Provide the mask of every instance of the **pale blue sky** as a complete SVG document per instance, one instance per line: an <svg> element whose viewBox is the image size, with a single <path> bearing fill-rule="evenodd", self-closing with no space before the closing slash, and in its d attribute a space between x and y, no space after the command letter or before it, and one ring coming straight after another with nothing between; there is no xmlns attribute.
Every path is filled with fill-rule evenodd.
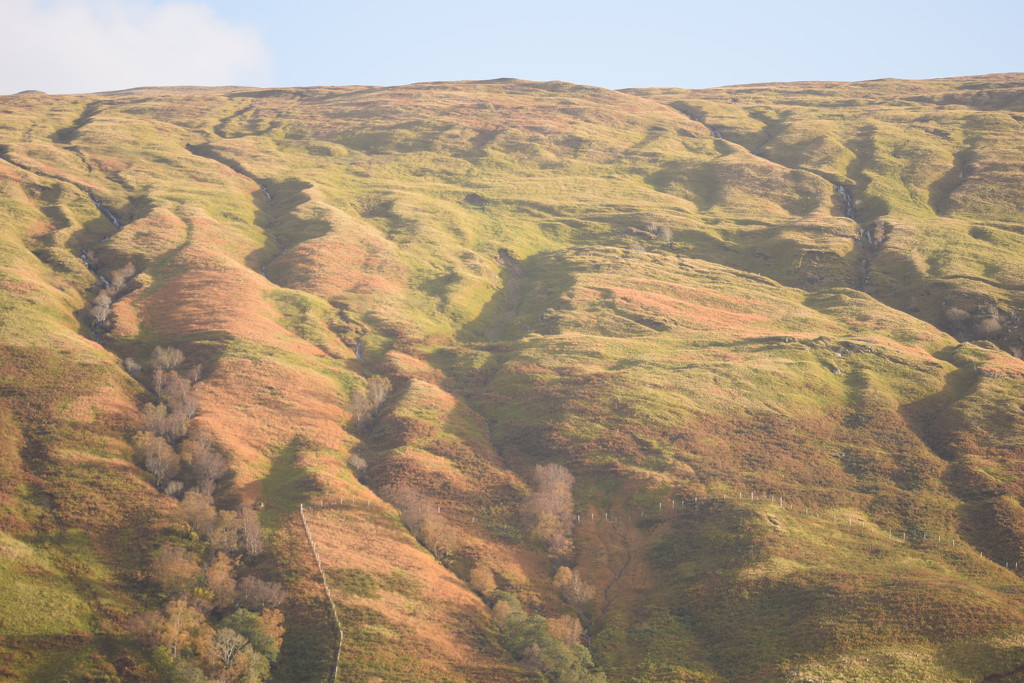
<svg viewBox="0 0 1024 683"><path fill-rule="evenodd" d="M0 46L0 93L30 88L64 92L175 84L285 86L328 84L394 85L420 81L516 77L535 80L562 80L614 88L653 86L699 87L769 81L816 80L860 80L886 77L925 78L1024 70L1024 52L1019 34L1024 23L1024 3L1008 1L861 0L857 2L668 2L637 0L629 4L599 0L522 0L514 3L453 0L370 2L295 0L0 0L0 22L13 30Z"/></svg>

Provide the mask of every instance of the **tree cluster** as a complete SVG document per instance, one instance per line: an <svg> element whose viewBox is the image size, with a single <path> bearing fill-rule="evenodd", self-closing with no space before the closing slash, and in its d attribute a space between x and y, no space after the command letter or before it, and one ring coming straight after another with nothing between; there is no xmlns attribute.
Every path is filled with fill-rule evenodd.
<svg viewBox="0 0 1024 683"><path fill-rule="evenodd" d="M136 635L153 648L154 660L162 680L196 682L247 683L269 679L270 664L278 658L283 634L283 615L279 610L265 609L259 614L243 608L234 611L212 625L202 610L182 599L176 599L167 603L162 610L145 613L134 619L132 626Z"/></svg>
<svg viewBox="0 0 1024 683"><path fill-rule="evenodd" d="M565 557L571 555L573 549L572 536L573 503L572 490L574 478L567 468L559 464L538 465L535 469L536 490L523 501L520 511L534 539L546 545L550 553L556 556Z"/></svg>
<svg viewBox="0 0 1024 683"><path fill-rule="evenodd" d="M437 504L407 484L402 484L389 487L383 491L383 497L401 512L402 520L422 544L432 552L439 560L443 560L455 551L458 540L457 530L447 522L439 512Z"/></svg>
<svg viewBox="0 0 1024 683"><path fill-rule="evenodd" d="M249 575L238 577L244 559L262 549L262 532L254 511L247 507L238 512L217 509L211 496L190 489L179 504L177 514L182 525L179 539L173 543L165 543L151 557L149 578L167 601L162 611L146 612L135 619L134 632L153 648L154 660L167 680L260 681L268 677L270 663L276 659L283 632L283 615L276 608L286 597L282 585Z"/></svg>
<svg viewBox="0 0 1024 683"><path fill-rule="evenodd" d="M131 279L136 275L136 269L133 263L129 262L120 268L112 271L108 285L95 296L89 310L89 314L93 321L93 328L108 331L112 326L111 313L113 304L123 293ZM87 262L91 262L91 254L86 256Z"/></svg>
<svg viewBox="0 0 1024 683"><path fill-rule="evenodd" d="M592 585L584 581L570 567L562 566L557 570L553 580L554 585L563 599L578 612L582 613L594 598L595 590Z"/></svg>
<svg viewBox="0 0 1024 683"><path fill-rule="evenodd" d="M582 627L576 617L569 615L549 620L538 614L529 614L514 595L498 591L492 613L492 618L499 630L502 643L519 661L521 665L540 673L548 679L557 683L603 683L606 679L603 673L595 672L590 652L580 642Z"/></svg>
<svg viewBox="0 0 1024 683"><path fill-rule="evenodd" d="M218 486L230 473L228 458L206 433L191 424L199 408L192 389L200 376L199 365L182 371L186 358L180 349L157 346L145 368L130 358L124 362L126 371L148 384L158 400L143 407L143 430L135 436L136 453L142 466L152 475L156 486L177 500L178 537L157 549L151 558L149 578L166 602L163 610L148 612L136 618L135 633L153 647L154 660L164 680L206 681L257 681L266 679L280 647L283 617L276 608L286 597L281 585L251 575L239 576L247 559L262 554L266 542L256 511L245 505L236 510L218 508L216 497Z"/></svg>
<svg viewBox="0 0 1024 683"><path fill-rule="evenodd" d="M134 438L139 462L154 477L156 485L170 495L178 497L189 487L210 495L219 480L229 473L228 457L217 449L209 435L191 427L191 420L198 412L198 402L194 394L194 386L201 374L197 364L182 373L178 370L185 361L185 356L178 348L157 346L153 351L146 370L137 362L130 358L124 361L125 370L141 381L147 380L158 402L143 405L143 430Z"/></svg>

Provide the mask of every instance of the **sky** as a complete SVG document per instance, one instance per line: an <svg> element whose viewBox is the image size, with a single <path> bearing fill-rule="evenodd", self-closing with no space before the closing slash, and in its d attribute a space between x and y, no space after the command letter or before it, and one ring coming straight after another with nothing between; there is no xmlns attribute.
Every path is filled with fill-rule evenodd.
<svg viewBox="0 0 1024 683"><path fill-rule="evenodd" d="M699 88L770 81L923 78L1024 71L1024 45L1018 35L1024 22L1024 4L1016 0L860 0L856 1L634 0L628 3L599 0L430 0L275 0L0 0L0 94L32 89L55 93L94 92L144 86L187 85L307 86L312 85L399 85L413 82L514 77L533 80L560 80L611 88L644 87Z"/></svg>

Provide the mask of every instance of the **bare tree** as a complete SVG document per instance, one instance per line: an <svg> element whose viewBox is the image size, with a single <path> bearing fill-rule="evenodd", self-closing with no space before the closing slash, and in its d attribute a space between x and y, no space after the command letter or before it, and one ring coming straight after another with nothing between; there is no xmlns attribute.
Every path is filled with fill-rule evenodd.
<svg viewBox="0 0 1024 683"><path fill-rule="evenodd" d="M216 527L217 521L217 511L214 505L212 496L192 490L187 492L179 505L178 511L182 518L186 522L201 535L209 538Z"/></svg>
<svg viewBox="0 0 1024 683"><path fill-rule="evenodd" d="M232 604L236 597L236 582L232 575L234 564L232 560L222 552L218 552L213 561L205 570L208 589L213 593L216 604L221 607L226 607Z"/></svg>
<svg viewBox="0 0 1024 683"><path fill-rule="evenodd" d="M374 416L378 415L383 404L392 390L392 383L387 377L381 376L375 376L370 378L367 385L366 394L371 406Z"/></svg>
<svg viewBox="0 0 1024 683"><path fill-rule="evenodd" d="M216 630L213 640L214 651L219 661L225 672L229 671L232 667L240 653L249 647L249 642L246 638L230 628L223 627Z"/></svg>
<svg viewBox="0 0 1024 683"><path fill-rule="evenodd" d="M215 449L211 442L205 435L201 433L187 439L182 443L182 452L190 462L191 470L202 489L204 482L209 482L211 489L213 484L227 473L229 468L227 457Z"/></svg>
<svg viewBox="0 0 1024 683"><path fill-rule="evenodd" d="M982 338L988 338L998 335L1002 330L1002 325L997 317L992 316L981 319L975 323L975 333Z"/></svg>
<svg viewBox="0 0 1024 683"><path fill-rule="evenodd" d="M493 571L485 565L478 565L471 570L469 577L470 586L481 595L488 596L498 588L495 579Z"/></svg>
<svg viewBox="0 0 1024 683"><path fill-rule="evenodd" d="M181 438L185 433L187 418L179 412L170 412L164 404L146 404L143 408L143 420L145 429L171 441L175 441Z"/></svg>
<svg viewBox="0 0 1024 683"><path fill-rule="evenodd" d="M180 365L184 360L184 355L182 351L173 347L156 346L153 351L150 360L152 367L164 370L170 370Z"/></svg>
<svg viewBox="0 0 1024 683"><path fill-rule="evenodd" d="M135 379L139 379L142 374L142 370L141 366L137 361L130 357L124 359L123 366L126 372Z"/></svg>
<svg viewBox="0 0 1024 683"><path fill-rule="evenodd" d="M360 456L356 454L351 454L348 460L348 463L358 478L362 476L368 465L366 461Z"/></svg>
<svg viewBox="0 0 1024 683"><path fill-rule="evenodd" d="M365 393L360 391L355 394L352 398L351 405L351 411L353 420L357 426L364 424L373 416L373 409L371 404Z"/></svg>
<svg viewBox="0 0 1024 683"><path fill-rule="evenodd" d="M179 412L187 419L193 418L198 411L198 402L193 396L191 383L176 372L159 370L154 373L154 390L172 411Z"/></svg>
<svg viewBox="0 0 1024 683"><path fill-rule="evenodd" d="M110 280L111 286L115 293L120 292L131 278L136 274L136 267L132 262L128 262L122 267L112 271Z"/></svg>
<svg viewBox="0 0 1024 683"><path fill-rule="evenodd" d="M93 303L99 305L104 305L108 307L113 303L113 299L110 293L110 290L105 289L99 292L93 299Z"/></svg>
<svg viewBox="0 0 1024 683"><path fill-rule="evenodd" d="M202 572L199 564L195 557L184 548L174 545L166 544L156 551L151 561L151 576L166 592L178 594L186 592L193 586Z"/></svg>
<svg viewBox="0 0 1024 683"><path fill-rule="evenodd" d="M217 511L217 518L214 526L209 536L210 545L214 550L231 551L235 550L238 546L241 534L241 524L238 512L228 510Z"/></svg>
<svg viewBox="0 0 1024 683"><path fill-rule="evenodd" d="M238 583L238 597L243 606L254 611L277 606L285 599L285 592L280 583L268 582L251 576L242 578Z"/></svg>
<svg viewBox="0 0 1024 683"><path fill-rule="evenodd" d="M162 487L166 479L177 473L180 462L180 458L171 446L161 437L152 433L148 433L143 436L140 446L140 453L145 469L155 476L157 486Z"/></svg>
<svg viewBox="0 0 1024 683"><path fill-rule="evenodd" d="M553 582L560 595L572 606L580 612L593 600L595 593L594 587L580 578L578 574L568 567L560 567L556 573Z"/></svg>
<svg viewBox="0 0 1024 683"><path fill-rule="evenodd" d="M572 552L571 525L573 505L572 489L575 480L566 467L557 464L539 465L535 468L535 477L537 484L537 490L525 499L521 508L522 513L531 528L532 535L538 540L546 544L552 554L565 556Z"/></svg>
<svg viewBox="0 0 1024 683"><path fill-rule="evenodd" d="M583 635L583 628L578 618L573 615L566 614L554 619L548 620L547 625L548 629L553 636L565 644L571 647L580 643Z"/></svg>
<svg viewBox="0 0 1024 683"><path fill-rule="evenodd" d="M110 302L104 303L95 303L90 309L89 313L97 323L102 324L108 320L111 309Z"/></svg>
<svg viewBox="0 0 1024 683"><path fill-rule="evenodd" d="M240 520L243 540L246 546L246 550L249 554L254 556L262 553L264 546L264 537L261 525L256 511L249 507L243 507L240 511Z"/></svg>

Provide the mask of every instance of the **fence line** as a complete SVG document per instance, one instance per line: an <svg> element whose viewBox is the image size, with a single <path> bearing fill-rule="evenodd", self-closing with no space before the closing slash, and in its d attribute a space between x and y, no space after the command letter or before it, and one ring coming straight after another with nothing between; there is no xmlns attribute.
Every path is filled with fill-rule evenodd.
<svg viewBox="0 0 1024 683"><path fill-rule="evenodd" d="M322 563L308 524L304 510L304 506L300 503L299 510L302 523L307 539L309 543L319 571L323 588L329 605L338 635L338 640L332 678L332 683L337 681L341 650L343 643L343 632L336 608Z"/></svg>

